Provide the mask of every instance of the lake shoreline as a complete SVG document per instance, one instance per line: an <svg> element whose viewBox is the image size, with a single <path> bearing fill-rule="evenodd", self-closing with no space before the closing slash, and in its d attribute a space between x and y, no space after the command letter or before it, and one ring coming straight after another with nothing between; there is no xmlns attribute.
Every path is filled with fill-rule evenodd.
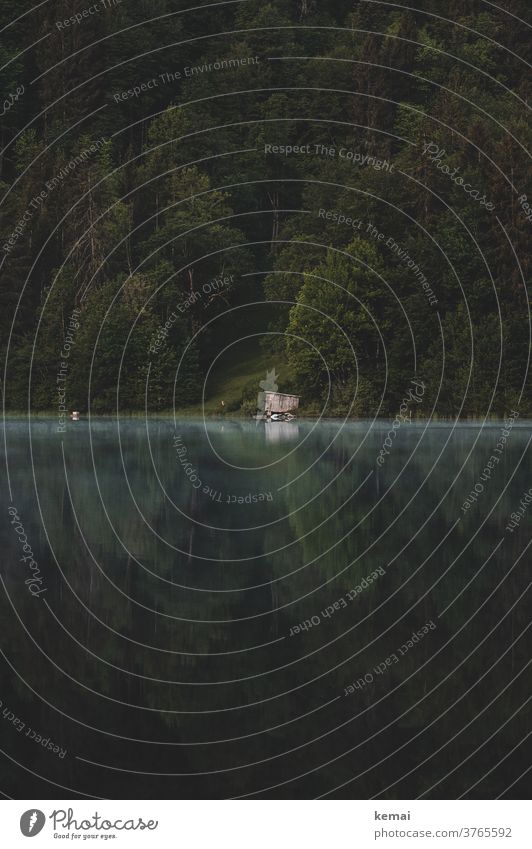
<svg viewBox="0 0 532 849"><path fill-rule="evenodd" d="M190 412L181 410L175 414L171 412L165 412L145 414L134 412L122 412L118 419L136 421L142 420L153 421L161 420L166 421L179 420L186 421L203 420L217 422L248 422L259 421L250 416L236 413L226 414L203 414L195 410ZM403 422L404 426L431 423L436 424L469 423L473 424L494 423L504 422L511 413L500 415L481 416L480 414L455 417L449 416L416 417L409 422ZM368 422L389 422L394 420L394 416L351 416L333 415L323 416L309 415L295 417L292 422L343 422L347 423ZM57 413L46 411L33 412L28 416L27 412L10 412L3 414L4 421L17 420L57 420ZM102 420L107 421L116 420L116 413L100 413L90 414L82 413L78 422ZM515 426L532 424L532 416L524 416L515 422ZM274 424L283 424L283 422L270 422ZM68 417L67 423L73 421Z"/></svg>

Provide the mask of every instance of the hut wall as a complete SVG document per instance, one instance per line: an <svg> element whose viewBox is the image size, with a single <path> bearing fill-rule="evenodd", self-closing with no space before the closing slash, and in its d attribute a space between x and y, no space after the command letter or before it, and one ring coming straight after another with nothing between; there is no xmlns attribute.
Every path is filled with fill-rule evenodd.
<svg viewBox="0 0 532 849"><path fill-rule="evenodd" d="M264 411L272 413L288 413L298 408L299 402L299 397L294 395L290 395L279 393L265 392L265 402Z"/></svg>

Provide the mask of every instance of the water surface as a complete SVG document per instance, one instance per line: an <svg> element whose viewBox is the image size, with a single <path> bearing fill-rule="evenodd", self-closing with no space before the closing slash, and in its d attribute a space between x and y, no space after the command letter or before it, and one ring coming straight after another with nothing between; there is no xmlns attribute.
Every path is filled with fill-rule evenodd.
<svg viewBox="0 0 532 849"><path fill-rule="evenodd" d="M8 463L2 536L2 766L4 791L18 798L113 797L124 798L331 797L519 797L526 794L531 748L526 736L530 726L529 543L532 508L517 513L530 486L530 423L403 424L382 454L392 423L197 421L88 420L69 424L65 435L50 418L31 422L10 420L5 427ZM28 585L35 572L24 558L23 532L41 582Z"/></svg>

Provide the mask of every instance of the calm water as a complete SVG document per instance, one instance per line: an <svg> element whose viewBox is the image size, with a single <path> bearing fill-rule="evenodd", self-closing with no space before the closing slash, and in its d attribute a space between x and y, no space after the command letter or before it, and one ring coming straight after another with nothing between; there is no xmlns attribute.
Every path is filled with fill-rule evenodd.
<svg viewBox="0 0 532 849"><path fill-rule="evenodd" d="M503 424L403 425L381 455L391 423L294 422L281 424L234 421L103 421L71 423L63 436L51 419L31 423L10 421L5 428L11 496L5 482L2 530L1 676L2 788L16 798L115 797L122 798L331 797L521 797L530 795L530 638L530 507L523 499L530 486L530 423L515 422L501 444Z"/></svg>

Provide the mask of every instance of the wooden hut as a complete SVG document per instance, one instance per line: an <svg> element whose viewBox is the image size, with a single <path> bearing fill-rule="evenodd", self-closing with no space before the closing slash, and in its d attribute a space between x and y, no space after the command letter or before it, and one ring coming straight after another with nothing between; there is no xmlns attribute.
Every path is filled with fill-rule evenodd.
<svg viewBox="0 0 532 849"><path fill-rule="evenodd" d="M269 391L264 391L264 407L263 411L265 415L282 414L292 414L298 409L300 396Z"/></svg>

